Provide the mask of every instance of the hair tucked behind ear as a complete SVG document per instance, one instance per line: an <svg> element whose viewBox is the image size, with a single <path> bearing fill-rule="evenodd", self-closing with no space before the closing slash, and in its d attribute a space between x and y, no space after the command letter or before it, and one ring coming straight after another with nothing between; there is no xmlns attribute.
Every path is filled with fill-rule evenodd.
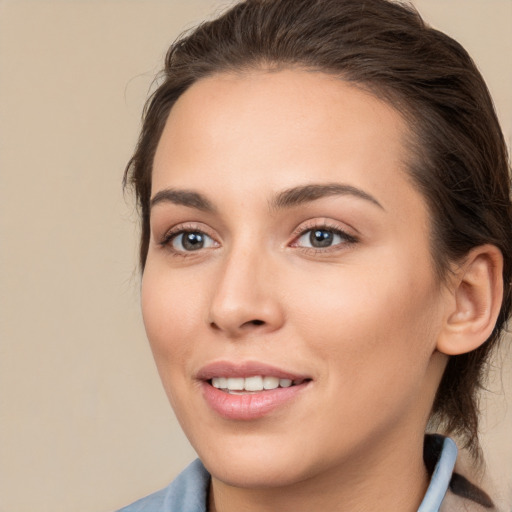
<svg viewBox="0 0 512 512"><path fill-rule="evenodd" d="M497 343L511 309L512 254L510 180L507 150L486 85L468 53L453 39L427 26L413 7L385 0L248 0L237 4L217 19L203 24L174 43L167 54L160 85L147 103L142 129L136 150L127 167L124 181L134 187L142 219L140 262L144 269L149 240L149 208L153 157L170 109L184 91L202 77L225 71L241 71L253 68L274 69L293 67L319 70L360 85L399 110L407 121L410 129L410 173L413 181L426 199L432 218L432 256L440 279L444 279L451 263L458 261L472 248L487 243L497 246L504 256L504 299L497 324L488 341L471 353L451 357L436 396L431 420L449 432L459 435L476 454L478 447L478 410L477 393L482 382L486 361Z"/></svg>

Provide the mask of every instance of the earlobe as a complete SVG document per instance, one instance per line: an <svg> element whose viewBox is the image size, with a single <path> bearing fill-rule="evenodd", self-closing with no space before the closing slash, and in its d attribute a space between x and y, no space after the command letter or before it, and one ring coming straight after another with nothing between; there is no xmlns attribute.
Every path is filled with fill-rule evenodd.
<svg viewBox="0 0 512 512"><path fill-rule="evenodd" d="M460 267L456 269L452 283L451 298L450 305L437 344L437 349L441 352L451 356L469 352L477 348L489 338L496 323L502 303L503 293L503 257L501 251L494 245L484 245L475 248L470 252Z"/></svg>

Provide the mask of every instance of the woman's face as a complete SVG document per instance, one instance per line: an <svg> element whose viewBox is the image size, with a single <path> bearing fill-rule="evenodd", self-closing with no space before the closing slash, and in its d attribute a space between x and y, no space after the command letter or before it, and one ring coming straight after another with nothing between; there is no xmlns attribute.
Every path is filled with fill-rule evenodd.
<svg viewBox="0 0 512 512"><path fill-rule="evenodd" d="M426 204L407 176L406 126L396 111L376 98L340 80L315 72L291 70L233 75L221 74L199 81L182 95L172 110L156 152L152 184L151 238L142 286L142 305L146 330L167 395L187 436L214 478L237 486L283 486L347 467L413 443L419 445L444 362L435 349L444 316L445 291L435 279L429 245L429 220Z"/></svg>

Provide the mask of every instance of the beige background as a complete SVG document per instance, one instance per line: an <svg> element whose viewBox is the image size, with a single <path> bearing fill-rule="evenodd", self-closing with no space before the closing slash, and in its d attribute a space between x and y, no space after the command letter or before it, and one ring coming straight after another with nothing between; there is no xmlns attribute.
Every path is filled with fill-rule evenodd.
<svg viewBox="0 0 512 512"><path fill-rule="evenodd" d="M137 221L129 198L122 197L121 174L136 139L141 108L149 86L167 47L178 33L227 3L210 0L31 0L0 0L0 512L102 512L114 509L165 485L194 456L172 415L154 369L140 319L136 262ZM417 0L417 5L429 21L459 39L471 52L488 80L509 142L512 130L512 0ZM484 425L488 458L502 499L512 501L512 376L509 352L506 373L493 384L489 416ZM503 386L507 390L509 408L501 390Z"/></svg>

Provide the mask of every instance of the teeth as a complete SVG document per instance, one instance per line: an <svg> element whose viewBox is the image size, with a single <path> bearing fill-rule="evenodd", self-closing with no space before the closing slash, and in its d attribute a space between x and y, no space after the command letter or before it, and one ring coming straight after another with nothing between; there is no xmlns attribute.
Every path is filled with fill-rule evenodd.
<svg viewBox="0 0 512 512"><path fill-rule="evenodd" d="M227 378L221 377L216 378L212 379L212 385L217 388L219 389L223 389L227 388Z"/></svg>
<svg viewBox="0 0 512 512"><path fill-rule="evenodd" d="M245 384L245 379L243 378L227 378L227 389L233 391L239 391L244 390Z"/></svg>
<svg viewBox="0 0 512 512"><path fill-rule="evenodd" d="M249 377L245 378L245 390L250 391L259 391L263 390L263 378L260 376L252 376L254 377Z"/></svg>
<svg viewBox="0 0 512 512"><path fill-rule="evenodd" d="M284 388L289 387L293 384L292 379L280 379L276 377L268 376L252 376L244 378L232 377L227 378L223 377L214 377L211 381L213 387L229 391L253 391L271 390L280 387Z"/></svg>
<svg viewBox="0 0 512 512"><path fill-rule="evenodd" d="M263 380L263 388L267 390L274 389L275 389L280 386L279 385L279 379L276 377L264 377Z"/></svg>

